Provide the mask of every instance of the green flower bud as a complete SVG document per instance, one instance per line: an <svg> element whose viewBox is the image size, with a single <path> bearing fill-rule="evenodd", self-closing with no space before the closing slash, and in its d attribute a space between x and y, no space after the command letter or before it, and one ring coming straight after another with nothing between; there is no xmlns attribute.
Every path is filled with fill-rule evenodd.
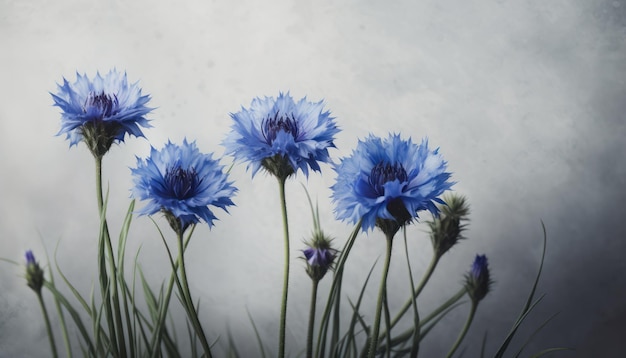
<svg viewBox="0 0 626 358"><path fill-rule="evenodd" d="M468 221L469 210L469 206L465 197L459 195L451 194L443 198L446 204L441 206L439 216L434 218L433 221L428 222L431 230L431 239L435 252L438 257L442 256L460 240L465 238L461 233L466 229L467 225L462 222Z"/></svg>

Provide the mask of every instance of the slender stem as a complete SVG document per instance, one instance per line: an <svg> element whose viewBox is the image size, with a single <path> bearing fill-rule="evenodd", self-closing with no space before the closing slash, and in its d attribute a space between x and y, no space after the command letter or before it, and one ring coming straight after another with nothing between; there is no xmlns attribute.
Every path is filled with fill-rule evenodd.
<svg viewBox="0 0 626 358"><path fill-rule="evenodd" d="M452 306L461 298L466 294L466 290L467 289L463 288L435 310L429 314L426 318L421 319L419 323L415 326L420 327L423 327L434 319ZM411 327L402 333L393 338L391 346L394 346L401 342L403 342L410 338L411 336L415 337L415 327ZM420 330L419 340L421 341L424 337ZM382 346L382 349L386 350L391 348L386 346Z"/></svg>
<svg viewBox="0 0 626 358"><path fill-rule="evenodd" d="M337 353L339 339L340 321L340 314L341 296L342 278L338 279L337 294L335 297L333 311L332 326L331 337L330 352L330 356L336 355Z"/></svg>
<svg viewBox="0 0 626 358"><path fill-rule="evenodd" d="M319 281L315 280L312 280L312 287L310 309L309 322L307 338L307 352L306 354L307 358L312 358L313 338L314 324L315 320L316 304L318 284Z"/></svg>
<svg viewBox="0 0 626 358"><path fill-rule="evenodd" d="M422 278L419 284L415 289L411 297L407 300L398 313L391 322L391 328L393 328L403 316L406 312L413 304L429 280L437 265L439 258L436 254L434 254L429 265Z"/></svg>
<svg viewBox="0 0 626 358"><path fill-rule="evenodd" d="M47 332L49 339L50 344L52 353L54 358L58 357L57 351L53 334L49 318L46 307L43 300L43 296L42 296L41 292L37 292L38 299L42 310L45 321Z"/></svg>
<svg viewBox="0 0 626 358"><path fill-rule="evenodd" d="M385 288L385 290L383 302L383 308L385 316L386 332L386 341L389 346L391 342L390 323L390 315L387 298L387 292ZM386 352L386 356L387 358L391 358L391 350L387 350Z"/></svg>
<svg viewBox="0 0 626 358"><path fill-rule="evenodd" d="M196 334L199 338L207 358L211 358L212 356L208 342L198 317L197 312L193 303L189 289L185 265L184 258L184 249L182 232L178 232L179 257L180 279L183 292L181 292L181 296L183 297L187 307L187 312L196 332Z"/></svg>
<svg viewBox="0 0 626 358"><path fill-rule="evenodd" d="M179 265L179 260L174 261L171 251L163 235L159 229L160 236L162 239L167 252L172 269L172 271L168 285L159 314L155 327L151 345L152 357L158 357L160 352L159 349L161 343L163 327L164 326L168 308L174 283L176 282L179 289L182 293L182 287L177 277L177 273ZM183 246L183 251L186 250L188 244L195 229L195 224L191 226L191 227Z"/></svg>
<svg viewBox="0 0 626 358"><path fill-rule="evenodd" d="M109 330L109 337L111 341L110 349L111 349L114 356L119 356L118 346L111 305L111 291L114 287L109 287L109 280L106 267L106 256L105 251L106 241L111 241L108 237L108 229L106 229L106 233L101 232L98 246L99 276L101 288L102 299ZM103 215L104 206L103 201L102 178L102 157L95 156L96 172L96 182L97 200L98 208L101 220L104 219ZM106 228L107 228L106 222L100 222ZM111 255L111 262L113 262L113 256ZM112 276L115 277L115 275L112 271Z"/></svg>
<svg viewBox="0 0 626 358"><path fill-rule="evenodd" d="M460 345L464 338L473 320L473 318L475 314L477 306L477 302L472 301L472 305L467 319L463 328L458 338L457 339L449 352L446 357L451 358Z"/></svg>
<svg viewBox="0 0 626 358"><path fill-rule="evenodd" d="M355 240L361 230L362 222L361 218L355 226L351 234L348 238L339 256L337 264L333 275L333 279L329 293L326 306L321 318L316 349L316 357L324 357L326 344L327 330L329 322L329 318L333 302L340 300L341 292L341 283L343 275L343 271L345 264Z"/></svg>
<svg viewBox="0 0 626 358"><path fill-rule="evenodd" d="M420 340L421 330L419 312L416 299L412 299L412 303L414 315L414 330L413 341L410 357L413 358L417 358L419 351ZM410 261L409 254L407 239L406 226L403 230L405 252L411 289L411 292L415 292L414 282L412 272Z"/></svg>
<svg viewBox="0 0 626 358"><path fill-rule="evenodd" d="M284 270L283 291L281 307L280 329L279 334L279 358L283 358L285 355L285 336L286 322L287 304L288 294L289 272L289 252L290 254L289 245L289 234L287 212L285 193L285 183L286 179L279 179L279 188L283 223L284 241Z"/></svg>
<svg viewBox="0 0 626 358"><path fill-rule="evenodd" d="M120 357L126 357L126 348L124 334L124 330L118 292L118 275L111 241L106 220L104 217L104 229L106 246L109 257L109 264L111 283L110 282L111 299L113 302L114 315L116 326L117 337L119 344L119 351Z"/></svg>
<svg viewBox="0 0 626 358"><path fill-rule="evenodd" d="M463 287L454 295L432 312L426 317L420 320L419 326L422 327L450 307L460 300L464 296L466 295L467 291L465 287Z"/></svg>
<svg viewBox="0 0 626 358"><path fill-rule="evenodd" d="M101 204L99 208L101 217L103 221L104 234L106 246L108 251L111 282L110 286L111 294L115 316L116 329L118 342L119 342L119 351L120 357L125 358L126 356L126 347L124 335L124 330L118 292L118 274L111 240L107 222L104 213L102 184L101 179L101 157L100 159L100 168L99 172L100 182L98 188L100 200L99 204Z"/></svg>
<svg viewBox="0 0 626 358"><path fill-rule="evenodd" d="M381 280L374 324L373 328L373 332L371 336L370 347L369 346L368 358L374 358L376 354L378 344L378 340L380 328L380 323L382 308L383 300L386 290L386 285L390 262L392 249L393 235L389 233L386 238L387 244L386 258L383 270L383 274Z"/></svg>

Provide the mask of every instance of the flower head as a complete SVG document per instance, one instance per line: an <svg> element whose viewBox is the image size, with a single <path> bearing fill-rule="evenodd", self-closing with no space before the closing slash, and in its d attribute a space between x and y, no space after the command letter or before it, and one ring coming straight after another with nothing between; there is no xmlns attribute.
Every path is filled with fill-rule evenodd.
<svg viewBox="0 0 626 358"><path fill-rule="evenodd" d="M44 273L35 259L34 255L31 250L27 250L25 254L26 260L26 277L27 285L36 292L40 294L44 281Z"/></svg>
<svg viewBox="0 0 626 358"><path fill-rule="evenodd" d="M222 172L223 167L217 161L212 159L212 154L204 154L200 153L194 142L188 143L186 138L181 146L168 142L160 152L152 147L150 156L144 160L137 158L137 169L131 169L134 183L131 196L150 202L138 212L143 215L150 215L160 211L164 212L170 224L175 231L182 233L191 224L197 223L202 219L211 226L216 218L210 209L209 204L227 211L227 206L234 205L230 198L237 190L228 180L228 175Z"/></svg>
<svg viewBox="0 0 626 358"><path fill-rule="evenodd" d="M150 95L143 95L137 83L128 84L126 73L120 73L114 69L102 77L98 72L92 81L85 75L77 74L77 80L71 85L64 77L62 85L58 85L58 94L51 94L56 106L60 107L62 111L61 128L57 135L66 134L66 138L70 141L70 146L76 145L79 141L84 141L94 156L103 156L110 148L114 141L123 142L126 134L143 137L140 126L146 128L151 127L145 115L153 109L145 106L150 99Z"/></svg>
<svg viewBox="0 0 626 358"><path fill-rule="evenodd" d="M455 183L449 181L450 173L446 172L446 163L436 149L431 151L425 138L419 146L410 140L402 140L399 135L391 134L386 140L371 135L363 141L360 141L350 157L343 158L333 167L337 173L336 184L331 187L333 200L336 204L336 218L356 223L362 218L362 227L366 231L376 226L392 236L401 227L417 217L420 210L427 210L436 215L440 212L435 203L444 203L438 197Z"/></svg>
<svg viewBox="0 0 626 358"><path fill-rule="evenodd" d="M470 270L465 276L466 282L466 289L472 300L476 304L484 298L490 290L490 288L493 282L490 277L487 259L485 255L476 255L475 259Z"/></svg>
<svg viewBox="0 0 626 358"><path fill-rule="evenodd" d="M339 132L333 118L328 111L323 112L323 101L315 103L309 102L304 97L296 103L289 94L280 93L278 98L269 97L253 99L249 109L244 108L240 111L230 115L234 120L232 130L223 143L226 149L227 154L231 154L238 160L249 162L248 167L252 169L253 176L262 167L279 178L284 179L293 174L299 169L307 176L309 168L315 171L320 171L318 161L329 162L328 147L334 147L334 135Z"/></svg>
<svg viewBox="0 0 626 358"><path fill-rule="evenodd" d="M321 280L332 266L337 255L337 250L333 249L330 244L331 240L324 235L320 230L316 230L313 238L311 241L306 243L307 247L306 249L302 250L305 259L307 263L307 273L312 280L317 281Z"/></svg>
<svg viewBox="0 0 626 358"><path fill-rule="evenodd" d="M435 253L438 257L442 256L460 240L465 239L463 232L467 226L464 222L468 221L469 211L469 204L464 196L451 194L442 198L445 204L440 206L441 213L432 220L428 222L431 230L430 234Z"/></svg>

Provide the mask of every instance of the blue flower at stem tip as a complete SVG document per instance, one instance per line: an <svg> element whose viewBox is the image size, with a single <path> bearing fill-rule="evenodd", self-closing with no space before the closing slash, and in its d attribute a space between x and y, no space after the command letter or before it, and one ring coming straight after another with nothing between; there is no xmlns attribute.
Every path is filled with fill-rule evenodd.
<svg viewBox="0 0 626 358"><path fill-rule="evenodd" d="M427 139L423 139L420 145L413 143L411 139L405 140L401 139L399 134L389 134L388 138L384 139L371 135L363 141L359 141L356 148L349 157L343 158L334 167L337 174L336 184L331 187L333 200L336 205L335 212L338 219L356 223L362 218L362 229L366 231L376 226L392 236L399 228L417 218L419 210L427 210L436 216L439 211L435 203L446 204L438 197L455 183L448 180L451 174L445 171L447 164L439 153L438 148L433 150L429 149Z"/></svg>
<svg viewBox="0 0 626 358"><path fill-rule="evenodd" d="M308 102L305 97L297 102L288 94L280 93L276 100L272 97L256 98L252 101L249 109L243 108L238 112L230 115L234 121L232 130L223 143L226 149L226 153L234 156L236 160L249 162L248 167L252 169L253 177L261 167L279 178L284 179L293 174L299 169L308 177L309 168L315 171L320 171L318 161L329 162L328 147L335 147L333 142L335 134L339 132L333 118L328 111L323 111L323 101L315 102Z"/></svg>
<svg viewBox="0 0 626 358"><path fill-rule="evenodd" d="M115 141L123 143L126 133L140 138L144 136L140 127L149 128L151 126L145 116L153 109L145 106L150 99L150 95L143 95L138 83L129 84L126 73L119 73L115 68L102 77L99 72L91 81L86 74L82 75L78 73L76 80L72 85L63 77L63 85L58 85L58 92L52 95L55 105L62 109L61 128L57 135L65 134L72 146L84 141L94 156L103 156Z"/></svg>
<svg viewBox="0 0 626 358"><path fill-rule="evenodd" d="M228 175L223 172L223 168L217 160L212 159L212 154L201 154L194 141L189 144L185 138L181 146L168 142L160 152L152 146L150 156L144 160L137 157L137 169L131 169L134 185L132 196L139 199L148 201L147 205L137 212L142 215L151 215L160 211L164 212L172 228L178 233L182 233L190 225L203 220L211 227L216 218L209 206L218 207L227 212L227 207L233 205L231 198L237 190L228 179Z"/></svg>

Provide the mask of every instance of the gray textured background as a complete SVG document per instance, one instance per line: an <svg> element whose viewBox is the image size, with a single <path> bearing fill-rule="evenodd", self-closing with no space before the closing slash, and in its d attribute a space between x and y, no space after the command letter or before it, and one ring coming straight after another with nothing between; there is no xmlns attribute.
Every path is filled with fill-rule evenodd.
<svg viewBox="0 0 626 358"><path fill-rule="evenodd" d="M488 330L488 353L500 342L520 309L537 268L541 245L540 219L545 222L549 236L547 259L539 291L548 293L514 343L514 348L551 313L561 312L530 345L527 354L551 346L577 347L577 352L557 353L554 357L618 357L626 350L625 199L626 2L597 0L511 1L314 1L184 1L173 3L144 1L0 1L0 13L0 256L21 260L25 249L31 249L44 262L42 241L51 253L59 241L58 264L86 295L94 284L97 222L92 160L84 145L70 149L64 138L53 136L59 129L59 112L48 94L64 76L74 82L76 70L93 76L96 70L123 69L153 97L152 129L145 131L149 141L133 139L113 148L104 160L105 180L110 188L110 226L117 232L127 204L135 155L146 156L150 143L159 148L168 140L196 139L201 150L222 155L221 142L232 124L228 114L249 105L251 98L289 90L295 98L324 99L342 129L332 158L345 157L368 132L384 137L390 130L418 140L425 135L445 156L457 182L455 190L471 199L472 220L467 240L446 255L419 303L424 312L456 291L476 252L488 254L496 286L482 304L466 341L467 357L476 357L483 333ZM213 231L204 226L197 230L188 257L192 294L202 299L203 320L211 338L230 329L250 356L256 347L244 309L248 308L271 347L276 348L282 269L282 246L277 189L274 179L261 175L252 180L241 164L231 172L240 190L230 215L220 212ZM297 253L310 230L310 218L300 181L319 199L324 227L342 245L351 228L333 220L328 188L335 180L330 166L323 166L323 175L299 176L287 186L293 252L287 350L295 356L303 346L308 309L309 282ZM46 356L47 342L36 299L23 282L22 269L1 263L0 270L0 357ZM155 285L168 274L164 251L153 225L144 216L133 221L129 253L141 248L141 265ZM360 235L348 264L346 294L355 297L369 267L385 250L381 234ZM467 304L450 315L423 344L421 357L442 356L454 340L467 313ZM396 244L389 282L392 306L402 303L408 293L403 250ZM415 275L419 276L430 258L430 242L419 224L409 232ZM377 284L373 284L364 313L371 320Z"/></svg>

